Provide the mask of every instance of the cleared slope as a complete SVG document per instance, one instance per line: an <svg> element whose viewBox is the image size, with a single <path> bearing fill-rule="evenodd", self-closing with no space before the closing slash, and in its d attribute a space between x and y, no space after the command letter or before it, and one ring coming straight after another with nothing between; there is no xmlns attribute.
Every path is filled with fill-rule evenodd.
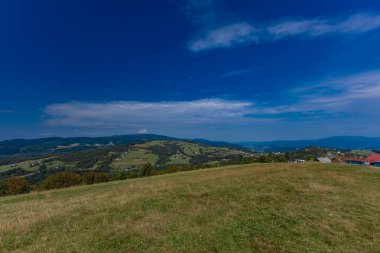
<svg viewBox="0 0 380 253"><path fill-rule="evenodd" d="M7 252L209 252L358 252L380 252L380 174L379 170L345 165L300 164L255 164L182 173L39 193L0 199L0 251Z"/></svg>

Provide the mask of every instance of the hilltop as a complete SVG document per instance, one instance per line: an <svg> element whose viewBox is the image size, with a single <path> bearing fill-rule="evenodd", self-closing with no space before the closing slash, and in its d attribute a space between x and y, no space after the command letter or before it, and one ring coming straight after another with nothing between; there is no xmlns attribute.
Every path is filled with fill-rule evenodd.
<svg viewBox="0 0 380 253"><path fill-rule="evenodd" d="M115 182L0 198L0 252L267 252L380 252L380 170L352 166L332 164L328 165L310 163L302 164L278 164L257 164L210 169Z"/></svg>

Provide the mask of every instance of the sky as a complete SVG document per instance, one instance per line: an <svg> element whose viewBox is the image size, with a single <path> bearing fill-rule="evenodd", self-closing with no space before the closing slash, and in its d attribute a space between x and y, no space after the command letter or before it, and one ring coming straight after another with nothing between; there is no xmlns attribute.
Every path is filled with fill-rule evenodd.
<svg viewBox="0 0 380 253"><path fill-rule="evenodd" d="M342 135L380 136L380 2L376 0L287 0L162 0L158 1L132 0L121 1L79 0L52 1L48 0L2 0L0 4L0 140L19 138L42 138L56 136L101 136L143 133L160 134L183 138L202 138L227 141L256 141L286 139L311 139Z"/></svg>

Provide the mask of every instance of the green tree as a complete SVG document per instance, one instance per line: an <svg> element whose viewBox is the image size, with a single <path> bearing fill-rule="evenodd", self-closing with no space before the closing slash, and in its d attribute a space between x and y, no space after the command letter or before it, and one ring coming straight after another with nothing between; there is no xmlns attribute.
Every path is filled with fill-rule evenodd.
<svg viewBox="0 0 380 253"><path fill-rule="evenodd" d="M39 170L40 172L44 172L47 171L47 167L46 164L43 164L39 166Z"/></svg>
<svg viewBox="0 0 380 253"><path fill-rule="evenodd" d="M95 184L109 181L109 178L107 174L102 172L89 172L83 175L83 179L84 183L89 184Z"/></svg>
<svg viewBox="0 0 380 253"><path fill-rule="evenodd" d="M143 165L140 172L141 177L145 177L149 176L153 174L153 166L149 163L147 163Z"/></svg>
<svg viewBox="0 0 380 253"><path fill-rule="evenodd" d="M50 176L43 181L40 186L40 188L46 190L50 189L54 189L65 188L82 184L82 177L77 174L70 172L62 172L54 175Z"/></svg>
<svg viewBox="0 0 380 253"><path fill-rule="evenodd" d="M28 193L30 190L30 185L28 181L24 178L20 177L11 177L7 179L6 183L7 191L7 195L12 195Z"/></svg>
<svg viewBox="0 0 380 253"><path fill-rule="evenodd" d="M3 180L1 180L0 183L0 196L6 196L7 194L8 188L7 183Z"/></svg>

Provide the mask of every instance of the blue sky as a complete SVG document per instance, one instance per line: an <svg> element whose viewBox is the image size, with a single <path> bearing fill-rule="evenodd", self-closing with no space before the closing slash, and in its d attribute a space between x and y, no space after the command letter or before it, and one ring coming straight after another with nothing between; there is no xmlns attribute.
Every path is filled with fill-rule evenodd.
<svg viewBox="0 0 380 253"><path fill-rule="evenodd" d="M0 5L0 139L25 138L38 138L54 136L100 136L117 134L152 133L180 137L232 141L317 138L336 135L380 136L380 2L372 0L288 1L215 0L109 1L28 1L4 0Z"/></svg>

